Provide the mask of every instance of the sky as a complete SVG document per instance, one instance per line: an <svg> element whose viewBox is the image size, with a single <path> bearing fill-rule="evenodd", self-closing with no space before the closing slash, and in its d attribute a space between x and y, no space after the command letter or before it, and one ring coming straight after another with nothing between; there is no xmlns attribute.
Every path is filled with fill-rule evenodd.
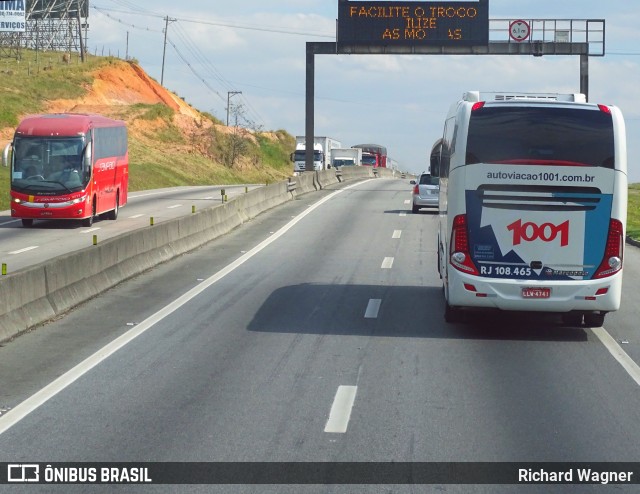
<svg viewBox="0 0 640 494"><path fill-rule="evenodd" d="M231 123L237 115L241 124L266 131L282 129L293 135L304 135L305 113L306 42L335 41L338 0L190 0L186 3L166 0L91 0L87 49L94 54L134 58L155 79L199 110L210 113L224 122L227 118L227 103L231 101ZM432 144L440 137L448 108L467 90L577 93L580 89L580 56L399 55L315 55L315 135L334 137L346 147L362 143L381 143L402 170L417 173L426 169ZM614 105L622 109L627 129L629 182L640 182L640 54L640 3L636 0L489 0L489 20L496 21L555 19L605 20L605 42L594 47L605 55L589 57L589 101ZM491 32L491 39L508 39L508 32ZM166 51L163 30L168 16Z"/></svg>

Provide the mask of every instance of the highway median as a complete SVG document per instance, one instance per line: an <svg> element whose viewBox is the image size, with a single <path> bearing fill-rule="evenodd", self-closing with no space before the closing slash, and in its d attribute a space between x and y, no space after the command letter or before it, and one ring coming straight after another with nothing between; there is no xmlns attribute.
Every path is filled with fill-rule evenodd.
<svg viewBox="0 0 640 494"><path fill-rule="evenodd" d="M366 167L347 167L337 174L335 169L318 172L305 172L286 181L281 181L249 191L226 202L185 216L150 226L103 241L96 245L28 267L0 278L0 342L8 340L26 331L64 314L76 306L125 281L177 256L193 250L227 233L267 210L294 199L300 195L313 192L343 181L361 180L377 176L391 179L393 171L384 169L376 170Z"/></svg>

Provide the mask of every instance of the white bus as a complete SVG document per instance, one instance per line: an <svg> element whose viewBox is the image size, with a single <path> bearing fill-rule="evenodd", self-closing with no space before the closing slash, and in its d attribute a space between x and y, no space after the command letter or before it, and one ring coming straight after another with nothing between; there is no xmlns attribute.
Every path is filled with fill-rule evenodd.
<svg viewBox="0 0 640 494"><path fill-rule="evenodd" d="M448 323L460 320L462 311L487 309L560 313L565 326L602 326L606 313L620 308L623 254L627 208L627 155L624 120L618 107L587 103L583 94L500 94L474 92L465 93L462 100L452 106L446 120L438 159L432 160L440 177L440 210L438 240L438 267L446 298L445 317Z"/></svg>

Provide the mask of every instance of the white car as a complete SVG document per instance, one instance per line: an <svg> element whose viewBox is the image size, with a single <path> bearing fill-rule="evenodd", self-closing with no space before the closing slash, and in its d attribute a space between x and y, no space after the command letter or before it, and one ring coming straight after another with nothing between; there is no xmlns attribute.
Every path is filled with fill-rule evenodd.
<svg viewBox="0 0 640 494"><path fill-rule="evenodd" d="M411 180L410 183L414 185L413 190L412 212L416 213L420 210L418 209L427 207L438 208L439 202L439 178L431 176L428 172L422 172L416 180Z"/></svg>

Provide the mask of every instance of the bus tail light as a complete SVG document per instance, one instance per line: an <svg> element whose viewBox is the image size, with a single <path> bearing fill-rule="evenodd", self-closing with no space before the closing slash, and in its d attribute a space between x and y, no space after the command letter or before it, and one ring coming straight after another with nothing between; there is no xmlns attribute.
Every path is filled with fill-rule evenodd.
<svg viewBox="0 0 640 494"><path fill-rule="evenodd" d="M593 276L594 279L607 277L616 273L622 269L624 241L623 234L623 225L619 220L611 219L603 259L600 265Z"/></svg>
<svg viewBox="0 0 640 494"><path fill-rule="evenodd" d="M450 246L450 262L455 269L473 275L480 275L471 258L469 246L467 223L467 218L465 214L455 216L453 223Z"/></svg>

